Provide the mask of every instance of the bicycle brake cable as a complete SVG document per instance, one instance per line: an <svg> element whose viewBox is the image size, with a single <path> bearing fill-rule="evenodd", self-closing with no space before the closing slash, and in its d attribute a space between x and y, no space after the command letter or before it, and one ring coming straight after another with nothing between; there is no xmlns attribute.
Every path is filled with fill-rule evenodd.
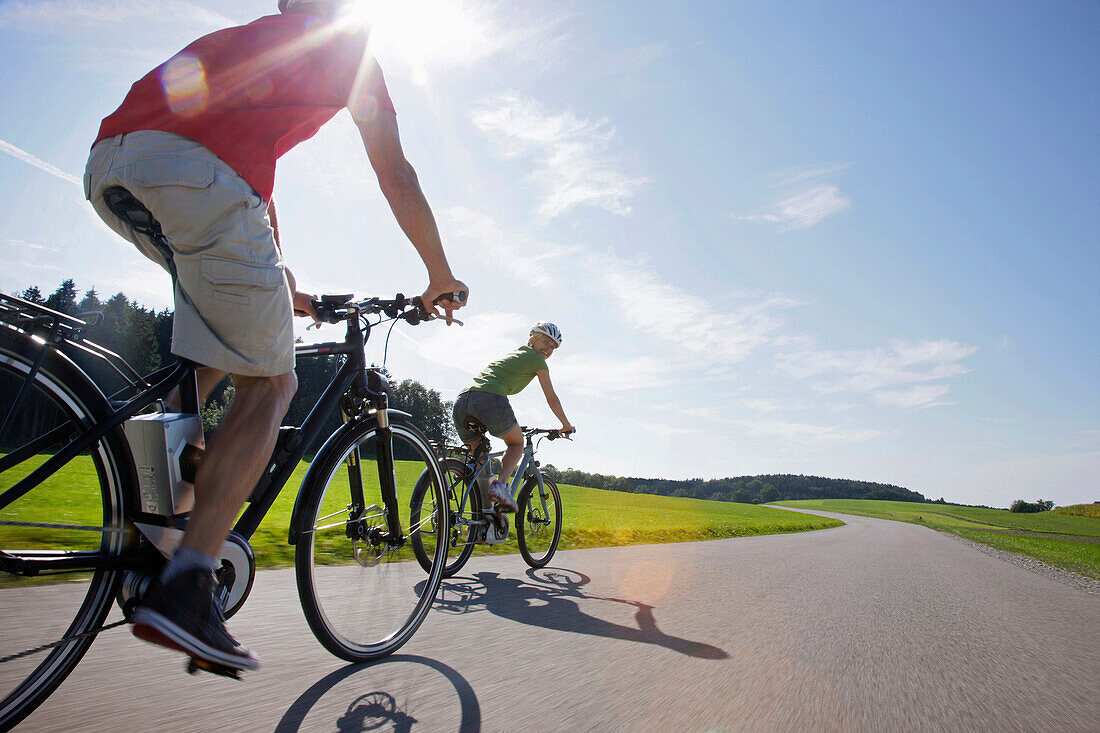
<svg viewBox="0 0 1100 733"><path fill-rule="evenodd" d="M399 318L394 318L391 323L391 325L387 333L385 342L384 346L383 361L383 368L385 368L387 362L388 348L390 337L395 326Z"/></svg>

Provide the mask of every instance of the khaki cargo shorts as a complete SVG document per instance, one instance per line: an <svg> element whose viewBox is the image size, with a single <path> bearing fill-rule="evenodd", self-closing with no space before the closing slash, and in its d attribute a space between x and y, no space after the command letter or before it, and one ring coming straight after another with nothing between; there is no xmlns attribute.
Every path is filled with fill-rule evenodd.
<svg viewBox="0 0 1100 733"><path fill-rule="evenodd" d="M267 216L267 204L237 173L206 147L183 136L157 131L137 131L102 140L92 148L84 178L85 194L101 218L116 232L137 246L140 252L170 272L175 269L172 353L197 363L243 376L278 376L294 369L293 307L281 257ZM102 197L105 188L123 186L155 216L169 244L170 252L162 252L146 236L136 232L109 210Z"/></svg>

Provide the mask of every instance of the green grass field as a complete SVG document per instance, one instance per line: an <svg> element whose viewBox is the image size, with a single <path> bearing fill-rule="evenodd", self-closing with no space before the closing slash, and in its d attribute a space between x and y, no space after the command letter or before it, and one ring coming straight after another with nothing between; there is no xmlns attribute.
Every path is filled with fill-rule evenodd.
<svg viewBox="0 0 1100 733"><path fill-rule="evenodd" d="M1100 519L1100 503L1095 503L1091 504L1082 504L1063 507L1057 507L1051 511L1055 514L1063 514L1067 515L1088 517L1096 519Z"/></svg>
<svg viewBox="0 0 1100 733"><path fill-rule="evenodd" d="M1094 505L1081 505L1074 507L1039 513L1012 513L1007 510L905 502L858 500L802 500L778 502L784 506L838 512L921 524L937 530L944 531L1002 550L1028 556L1062 569L1100 580L1100 516L1089 512Z"/></svg>
<svg viewBox="0 0 1100 733"><path fill-rule="evenodd" d="M641 494L637 495L562 485L563 529L560 550L620 545L692 541L813 530L841 525L837 520L793 513L769 507ZM7 520L61 522L99 526L97 503L90 493L97 484L92 460L82 457L73 461L46 483L4 510L1 516ZM292 565L295 548L287 544L287 532L295 497L308 466L305 462L299 466L251 540L259 564L264 567ZM51 531L47 537L43 530L0 526L0 547L28 547L33 538L35 545L48 546L59 542L67 546L94 547L99 535L75 531ZM0 491L9 487L34 467L29 462L0 476ZM398 481L414 481L421 469L414 463L397 462ZM476 552L509 553L518 552L513 530L511 539L504 544L478 548ZM364 463L364 474L368 477L375 473Z"/></svg>

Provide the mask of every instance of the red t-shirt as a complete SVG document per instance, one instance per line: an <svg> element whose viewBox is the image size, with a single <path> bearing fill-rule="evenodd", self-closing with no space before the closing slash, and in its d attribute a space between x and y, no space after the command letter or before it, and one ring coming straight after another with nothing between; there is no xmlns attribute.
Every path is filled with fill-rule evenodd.
<svg viewBox="0 0 1100 733"><path fill-rule="evenodd" d="M246 25L220 30L197 40L134 84L120 107L103 121L95 142L120 134L140 130L158 130L178 134L202 143L240 174L266 201L272 196L276 159L309 137L350 102L354 90L359 110L373 103L377 109L394 110L380 67L366 49L367 29L336 32L330 24L303 14L282 14L263 17ZM374 100L359 99L359 94L369 94Z"/></svg>

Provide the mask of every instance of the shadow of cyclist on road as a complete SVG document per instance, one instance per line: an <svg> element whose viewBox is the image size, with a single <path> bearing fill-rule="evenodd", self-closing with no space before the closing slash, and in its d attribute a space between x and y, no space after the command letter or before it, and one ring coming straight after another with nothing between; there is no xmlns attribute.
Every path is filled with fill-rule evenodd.
<svg viewBox="0 0 1100 733"><path fill-rule="evenodd" d="M643 602L585 594L580 588L591 580L581 573L545 567L539 571L528 570L528 581L501 577L497 572L479 572L468 578L454 578L444 581L436 607L446 612L463 613L484 609L498 616L529 625L562 631L658 645L689 656L707 659L723 659L729 657L725 651L714 646L669 635L659 629L653 612L655 607ZM581 611L580 602L602 601L625 604L635 608L636 627L613 623Z"/></svg>

